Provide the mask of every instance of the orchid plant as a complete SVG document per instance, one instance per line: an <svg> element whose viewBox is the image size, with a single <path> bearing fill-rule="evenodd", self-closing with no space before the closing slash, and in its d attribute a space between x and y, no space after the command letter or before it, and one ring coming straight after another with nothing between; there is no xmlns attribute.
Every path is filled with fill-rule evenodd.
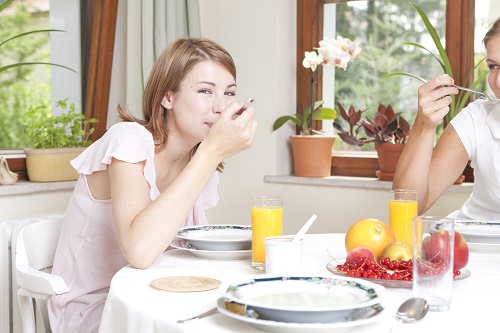
<svg viewBox="0 0 500 333"><path fill-rule="evenodd" d="M361 49L349 39L338 36L336 39L326 37L319 42L319 47L310 52L305 52L304 58L302 63L303 67L311 69L311 82L310 86L311 92L311 102L302 113L298 113L294 115L287 115L279 117L273 124L273 131L281 127L286 123L290 121L299 127L301 135L323 134L321 132L313 129L312 124L312 120L334 120L337 115L337 111L331 108L323 107L324 101L314 101L314 90L317 74L316 69L321 65L328 65L346 70L350 62L360 53Z"/></svg>

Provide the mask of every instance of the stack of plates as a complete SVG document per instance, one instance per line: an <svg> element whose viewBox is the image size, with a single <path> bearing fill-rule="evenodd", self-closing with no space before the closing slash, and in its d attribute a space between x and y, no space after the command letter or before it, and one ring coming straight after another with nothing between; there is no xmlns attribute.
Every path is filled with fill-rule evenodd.
<svg viewBox="0 0 500 333"><path fill-rule="evenodd" d="M467 242L469 249L473 251L490 252L496 252L500 251L500 222L490 222L468 221L457 221L455 224L455 230L460 232L464 237Z"/></svg>
<svg viewBox="0 0 500 333"><path fill-rule="evenodd" d="M222 295L217 304L218 310L224 315L240 321L247 322L261 329L273 332L338 332L347 330L353 327L375 323L382 319L384 309L380 304L384 287L365 281L341 277L294 276L290 277L276 276L263 276L257 278L241 280L222 284L219 289Z"/></svg>
<svg viewBox="0 0 500 333"><path fill-rule="evenodd" d="M208 225L184 227L178 232L177 237L172 243L171 246L177 249L189 251L194 255L202 258L211 259L243 259L251 257L251 245L252 235L251 226L229 224Z"/></svg>

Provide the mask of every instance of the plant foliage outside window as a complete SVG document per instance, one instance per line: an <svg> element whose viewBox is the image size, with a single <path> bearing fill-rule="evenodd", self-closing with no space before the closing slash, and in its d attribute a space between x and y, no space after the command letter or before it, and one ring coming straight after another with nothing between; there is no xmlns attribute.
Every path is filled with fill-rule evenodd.
<svg viewBox="0 0 500 333"><path fill-rule="evenodd" d="M28 145L22 134L26 129L23 121L25 112L33 105L50 104L50 66L19 66L0 73L0 148L20 148ZM11 41L0 48L0 65L5 65L16 62L40 61L49 62L49 37L48 32L26 36ZM0 16L0 41L4 41L10 37L26 31L49 26L49 19L48 12L30 12L22 2L17 1L9 7L16 7L15 11L9 13L5 11Z"/></svg>
<svg viewBox="0 0 500 333"><path fill-rule="evenodd" d="M411 72L427 73L429 78L441 73L441 69L434 59L416 48L403 46L404 41L412 40L433 48L433 43L426 31L422 21L408 1L403 0L355 1L336 5L336 21L337 33L342 36L353 36L355 40L364 50L351 65L350 72L336 71L335 76L335 99L345 105L352 105L358 109L366 111L366 116L373 116L376 112L379 104L391 104L396 112L400 112L412 124L417 112L417 91L420 83L411 78L388 79L383 77L386 73L403 70ZM425 10L440 36L444 36L446 0L416 0L415 3ZM336 140L336 150L352 150L354 146L346 145L340 140ZM363 145L362 150L373 150L373 145Z"/></svg>

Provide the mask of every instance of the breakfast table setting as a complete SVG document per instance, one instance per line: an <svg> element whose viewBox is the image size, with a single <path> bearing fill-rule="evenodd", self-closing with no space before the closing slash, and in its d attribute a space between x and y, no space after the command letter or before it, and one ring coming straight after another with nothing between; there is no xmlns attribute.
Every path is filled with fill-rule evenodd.
<svg viewBox="0 0 500 333"><path fill-rule="evenodd" d="M113 277L101 321L100 332L325 332L353 332L357 333L378 332L459 332L494 331L500 322L497 309L500 296L500 235L495 225L492 233L482 234L481 224L464 224L460 230L471 240L468 263L453 280L450 307L445 311L431 311L414 302L402 304L413 297L412 281L392 281L348 276L337 268L346 260L345 233L305 234L292 246L300 249L299 256L292 250L272 250L265 254L266 261L271 253L281 258L287 265L256 267L252 256L256 227L253 222L252 226L236 225L214 225L187 227L180 231L170 247L148 269L123 268ZM293 252L293 260L287 260L284 256ZM290 237L285 243L290 246L294 239Z"/></svg>

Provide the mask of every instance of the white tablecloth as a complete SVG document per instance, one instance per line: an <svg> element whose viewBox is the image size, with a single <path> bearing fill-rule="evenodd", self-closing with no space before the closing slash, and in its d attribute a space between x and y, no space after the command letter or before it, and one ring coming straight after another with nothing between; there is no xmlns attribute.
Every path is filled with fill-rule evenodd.
<svg viewBox="0 0 500 333"><path fill-rule="evenodd" d="M179 275L195 275L211 277L222 281L235 278L241 278L260 273L250 267L250 260L228 260L224 261L201 259L186 251L174 250L162 254L151 267L145 270L140 270L127 267L120 270L113 278L101 322L100 332L110 333L139 332L263 332L251 325L226 317L220 313L201 319L177 325L176 320L194 316L215 306L217 300L220 296L218 290L187 293L177 293L155 290L148 285L156 278ZM451 309L446 312L431 312L420 322L413 324L397 324L392 332L498 332L500 325L500 254L471 252L467 267L472 275L464 280L455 281ZM333 276L326 268L326 264L333 258L345 258L344 241L344 234L323 234L321 235L307 235L304 246L303 267L306 274ZM383 321L376 324L356 328L351 331L357 333L387 332L395 323L393 316L398 306L406 299L412 296L412 289L401 289L387 288L383 304L386 309Z"/></svg>

